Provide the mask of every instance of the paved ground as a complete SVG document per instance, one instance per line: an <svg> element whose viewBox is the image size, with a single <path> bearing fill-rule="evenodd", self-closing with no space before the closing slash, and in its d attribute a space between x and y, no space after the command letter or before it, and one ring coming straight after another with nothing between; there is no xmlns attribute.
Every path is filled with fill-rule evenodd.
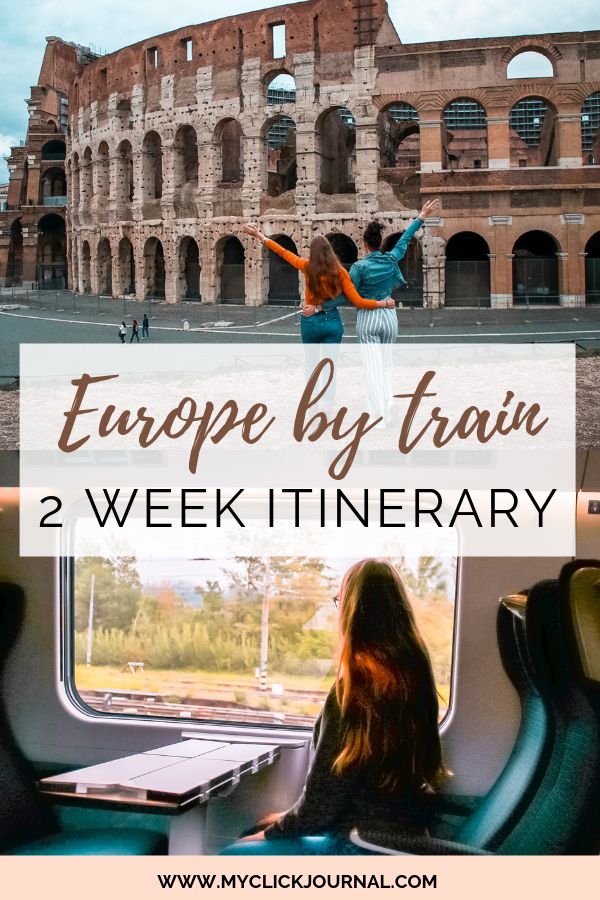
<svg viewBox="0 0 600 900"><path fill-rule="evenodd" d="M16 383L20 343L93 343L118 342L118 326L123 319L129 325L134 317L141 321L144 312L148 310L151 322L150 340L157 343L246 342L294 342L299 340L299 316L296 310L284 307L253 307L191 303L173 305L77 296L68 292L0 292L0 451L16 447L18 438L18 392ZM508 310L474 309L446 309L437 311L403 308L398 311L401 339L422 343L441 342L576 342L580 348L600 351L600 306L581 309L539 308L519 308ZM577 420L578 446L600 447L600 356L578 360L577 372L578 398ZM355 311L344 308L345 341L355 342ZM127 353L136 349L123 349Z"/></svg>
<svg viewBox="0 0 600 900"><path fill-rule="evenodd" d="M118 325L123 319L129 325L134 317L141 321L144 312L148 309L151 322L151 341L160 343L201 342L286 342L299 340L299 316L297 311L286 307L253 307L191 303L173 305L161 303L143 304L139 302L75 295L68 292L8 292L0 293L0 379L18 376L18 348L20 343L91 343L118 342ZM503 342L574 341L584 347L600 348L600 306L578 310L554 308L520 308L508 310L474 309L446 309L437 311L403 308L398 311L401 338L420 343L439 342ZM355 311L344 308L345 341L355 341ZM190 330L183 330L186 322Z"/></svg>

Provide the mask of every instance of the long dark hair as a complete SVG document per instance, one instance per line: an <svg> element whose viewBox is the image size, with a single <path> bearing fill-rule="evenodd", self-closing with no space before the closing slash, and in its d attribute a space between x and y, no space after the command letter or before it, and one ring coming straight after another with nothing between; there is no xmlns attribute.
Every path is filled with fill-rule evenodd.
<svg viewBox="0 0 600 900"><path fill-rule="evenodd" d="M364 242L370 250L375 251L380 249L382 245L384 227L381 223L373 221L368 225L363 234L363 240Z"/></svg>
<svg viewBox="0 0 600 900"><path fill-rule="evenodd" d="M336 692L341 711L342 748L334 762L333 769L338 775L368 767L375 772L379 786L384 790L397 791L411 787L437 786L446 773L442 760L438 726L438 701L429 655L416 625L413 612L400 576L394 566L386 560L367 559L355 564L344 577L341 594L340 627L342 642L336 686Z"/></svg>
<svg viewBox="0 0 600 900"><path fill-rule="evenodd" d="M314 296L323 300L335 297L341 293L342 287L340 274L341 264L329 241L324 236L316 236L310 243L309 261L306 271L306 276L308 287Z"/></svg>

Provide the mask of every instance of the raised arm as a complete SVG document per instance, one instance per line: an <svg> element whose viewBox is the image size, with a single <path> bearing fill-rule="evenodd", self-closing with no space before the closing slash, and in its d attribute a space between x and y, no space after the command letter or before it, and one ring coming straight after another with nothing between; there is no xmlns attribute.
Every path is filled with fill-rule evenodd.
<svg viewBox="0 0 600 900"><path fill-rule="evenodd" d="M251 225L245 224L242 229L244 233L259 241L269 249L281 256L284 260L297 269L304 271L309 263L307 259L300 257L284 248L275 242L269 239L257 228Z"/></svg>
<svg viewBox="0 0 600 900"><path fill-rule="evenodd" d="M436 199L426 203L417 218L409 226L400 238L392 250L390 251L392 256L399 262L403 259L407 251L408 245L427 217L437 211L439 207L439 201Z"/></svg>
<svg viewBox="0 0 600 900"><path fill-rule="evenodd" d="M308 264L308 260L298 256L292 252L284 248L272 240L267 238L264 242L264 245L270 250L276 253L280 256L287 262L295 268L303 271Z"/></svg>
<svg viewBox="0 0 600 900"><path fill-rule="evenodd" d="M369 309L373 309L387 307L391 307L395 305L393 301L383 300L377 300L365 299L358 293L348 272L342 268L341 271L342 291L345 296L352 304L358 308Z"/></svg>

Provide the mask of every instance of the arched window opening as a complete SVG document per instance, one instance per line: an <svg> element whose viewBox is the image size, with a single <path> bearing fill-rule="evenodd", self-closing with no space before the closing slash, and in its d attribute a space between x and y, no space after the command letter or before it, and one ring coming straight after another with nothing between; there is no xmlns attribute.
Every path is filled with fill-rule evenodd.
<svg viewBox="0 0 600 900"><path fill-rule="evenodd" d="M463 307L487 307L491 306L489 246L481 236L471 232L463 232L452 236L446 246L446 259L445 302L446 306Z"/></svg>
<svg viewBox="0 0 600 900"><path fill-rule="evenodd" d="M119 292L123 295L135 295L136 290L135 283L135 274L134 253L132 244L129 238L125 237L120 240L118 251L119 284Z"/></svg>
<svg viewBox="0 0 600 900"><path fill-rule="evenodd" d="M162 158L162 144L160 136L155 131L151 131L144 137L142 149L143 164L142 169L143 202L151 202L162 198L163 179Z"/></svg>
<svg viewBox="0 0 600 900"><path fill-rule="evenodd" d="M341 263L348 271L358 258L358 249L354 241L346 235L341 233L336 232L326 235L328 240Z"/></svg>
<svg viewBox="0 0 600 900"><path fill-rule="evenodd" d="M279 73L267 83L267 104L271 105L292 104L296 102L296 83L294 77L287 73Z"/></svg>
<svg viewBox="0 0 600 900"><path fill-rule="evenodd" d="M121 130L133 128L134 123L134 119L131 108L131 101L128 97L119 101L117 105L117 113L119 120Z"/></svg>
<svg viewBox="0 0 600 900"><path fill-rule="evenodd" d="M147 240L144 249L144 298L152 298L163 299L165 296L165 286L166 282L164 254L162 243L159 239L152 237Z"/></svg>
<svg viewBox="0 0 600 900"><path fill-rule="evenodd" d="M84 240L81 250L81 292L85 294L91 294L91 257L90 248L88 242Z"/></svg>
<svg viewBox="0 0 600 900"><path fill-rule="evenodd" d="M543 231L530 231L521 236L516 242L513 248L513 301L515 305L555 305L559 303L559 283L557 246L553 237Z"/></svg>
<svg viewBox="0 0 600 900"><path fill-rule="evenodd" d="M201 300L200 284L201 268L198 244L192 237L185 237L181 242L179 254L179 286L178 295L181 299L188 300Z"/></svg>
<svg viewBox="0 0 600 900"><path fill-rule="evenodd" d="M317 143L320 160L320 192L327 194L343 194L355 192L356 165L356 124L353 114L346 108L336 108L328 111L321 117L317 130Z"/></svg>
<svg viewBox="0 0 600 900"><path fill-rule="evenodd" d="M236 237L230 236L221 239L217 245L217 270L219 277L219 300L223 303L245 303L245 253L243 245Z"/></svg>
<svg viewBox="0 0 600 900"><path fill-rule="evenodd" d="M285 116L279 116L271 125L267 133L267 192L269 196L276 197L295 189L297 181L296 134L296 124L292 118Z"/></svg>
<svg viewBox="0 0 600 900"><path fill-rule="evenodd" d="M65 289L67 282L66 240L65 222L63 218L57 214L51 213L43 217L38 224L37 261L37 279L41 289Z"/></svg>
<svg viewBox="0 0 600 900"><path fill-rule="evenodd" d="M109 198L110 190L110 172L109 149L107 143L103 141L99 146L98 150L97 171L97 188L98 198L105 201Z"/></svg>
<svg viewBox="0 0 600 900"><path fill-rule="evenodd" d="M64 161L66 157L66 146L64 141L60 140L50 140L43 145L41 155L42 160Z"/></svg>
<svg viewBox="0 0 600 900"><path fill-rule="evenodd" d="M549 58L540 52L531 50L518 53L509 61L507 68L507 79L515 79L545 78L554 76L554 68Z"/></svg>
<svg viewBox="0 0 600 900"><path fill-rule="evenodd" d="M585 278L586 300L586 304L600 304L600 232L596 232L588 241L585 248L586 255L585 262Z"/></svg>
<svg viewBox="0 0 600 900"><path fill-rule="evenodd" d="M488 158L487 115L481 104L474 100L466 98L453 101L445 109L443 115L442 143L443 147L443 161L445 169L471 169L488 168Z"/></svg>
<svg viewBox="0 0 600 900"><path fill-rule="evenodd" d="M419 115L416 109L407 103L395 103L388 107L380 113L378 124L381 167L386 168L418 169L420 165L420 138Z"/></svg>
<svg viewBox="0 0 600 900"><path fill-rule="evenodd" d="M269 252L268 258L269 268L269 281L268 302L273 305L297 305L300 301L298 270L288 264L275 253ZM298 254L297 246L292 239L283 233L273 237L274 241L293 253Z"/></svg>
<svg viewBox="0 0 600 900"><path fill-rule="evenodd" d="M112 253L110 244L108 239L104 238L99 241L97 252L96 268L97 272L97 291L99 295L112 296Z"/></svg>
<svg viewBox="0 0 600 900"><path fill-rule="evenodd" d="M67 193L66 174L63 168L53 167L43 171L40 181L40 205L55 207L63 207L67 205Z"/></svg>
<svg viewBox="0 0 600 900"><path fill-rule="evenodd" d="M399 286L392 291L392 297L400 302L405 306L421 306L423 302L423 270L421 242L414 239L408 245L406 254L400 265L402 274L407 284L407 287ZM390 252L404 232L396 232L385 237L382 246L382 252Z"/></svg>
<svg viewBox="0 0 600 900"><path fill-rule="evenodd" d="M600 165L600 92L596 92L585 99L582 109L581 120L582 142L582 152L584 164L589 165Z"/></svg>
<svg viewBox="0 0 600 900"><path fill-rule="evenodd" d="M22 224L20 219L16 219L11 225L10 230L6 276L6 286L18 285L22 283L23 247L23 241Z"/></svg>
<svg viewBox="0 0 600 900"><path fill-rule="evenodd" d="M512 108L509 115L511 163L512 167L535 166L547 166L556 164L555 149L555 112L543 98L529 97L518 101Z"/></svg>
<svg viewBox="0 0 600 900"><path fill-rule="evenodd" d="M242 140L243 134L240 123L232 118L221 121L215 130L214 140L217 151L216 156L218 169L217 174L217 182L221 185L229 185L242 183L244 177L243 166L243 144Z"/></svg>
<svg viewBox="0 0 600 900"><path fill-rule="evenodd" d="M176 134L174 143L175 157L175 191L196 191L198 183L198 148L196 131L190 125L184 125L179 128Z"/></svg>

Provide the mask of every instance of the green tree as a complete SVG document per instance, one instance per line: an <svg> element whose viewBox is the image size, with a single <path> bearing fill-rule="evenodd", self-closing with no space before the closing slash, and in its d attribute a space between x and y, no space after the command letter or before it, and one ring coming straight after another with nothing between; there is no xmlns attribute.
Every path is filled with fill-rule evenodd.
<svg viewBox="0 0 600 900"><path fill-rule="evenodd" d="M82 630L88 627L88 621L92 575L94 575L94 628L127 629L134 622L142 596L141 584L134 557L118 557L114 559L90 556L81 558L77 561L75 581L75 630Z"/></svg>

